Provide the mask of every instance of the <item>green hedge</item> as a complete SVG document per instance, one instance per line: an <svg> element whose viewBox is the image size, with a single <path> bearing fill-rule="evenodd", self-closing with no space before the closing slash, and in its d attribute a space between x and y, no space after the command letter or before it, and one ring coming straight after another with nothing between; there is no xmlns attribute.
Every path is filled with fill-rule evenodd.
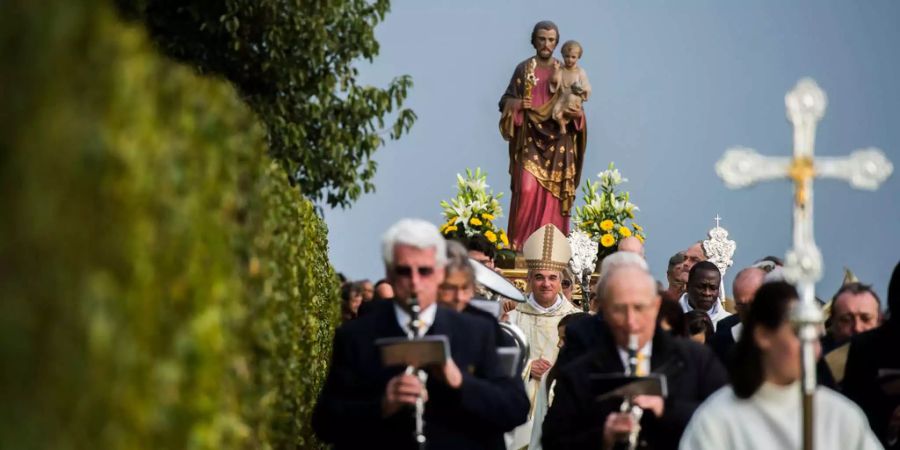
<svg viewBox="0 0 900 450"><path fill-rule="evenodd" d="M108 2L55 0L47 2L0 2L0 98L0 294L4 311L0 318L0 449L107 449L317 448L308 424L311 406L325 373L333 328L338 319L337 280L327 260L326 228L309 203L287 184L283 171L265 157L264 134L254 116L225 81L198 76L188 68L159 56L140 26L124 24Z"/></svg>

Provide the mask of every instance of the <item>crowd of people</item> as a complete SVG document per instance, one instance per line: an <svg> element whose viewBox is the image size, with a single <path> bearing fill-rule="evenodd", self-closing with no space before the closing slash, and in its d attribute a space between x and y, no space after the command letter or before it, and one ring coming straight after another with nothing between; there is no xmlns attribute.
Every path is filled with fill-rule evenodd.
<svg viewBox="0 0 900 450"><path fill-rule="evenodd" d="M575 279L567 267L571 254L566 237L553 225L544 226L529 237L521 249L528 268L526 302L500 299L495 312L473 306L473 299L496 298L476 278L476 263L494 269L494 247L485 239L446 241L432 223L404 218L388 230L382 238L385 280L344 282L342 288L343 325L335 333L331 367L314 412L313 426L320 438L338 448L421 448L416 440L416 404L423 405L425 448L556 449L604 448L703 449L802 448L801 344L790 315L800 296L784 278L780 258L766 257L736 273L729 301L721 290L721 275L698 242L668 259L665 286L652 278L641 240L625 239L602 263L598 280L585 295L591 310L585 314L572 296ZM888 312L883 313L874 288L849 277L824 307L827 318L822 333L812 429L816 449L900 448L900 353L890 345L900 342L900 318L889 315L900 306L900 264L896 265L888 290ZM424 377L404 367L383 365L376 340L418 335L447 337L449 353L442 363L425 367ZM516 346L501 323L515 326L529 343L526 361L512 377L503 367L496 348ZM651 379L664 380L664 390L609 392L609 384Z"/></svg>

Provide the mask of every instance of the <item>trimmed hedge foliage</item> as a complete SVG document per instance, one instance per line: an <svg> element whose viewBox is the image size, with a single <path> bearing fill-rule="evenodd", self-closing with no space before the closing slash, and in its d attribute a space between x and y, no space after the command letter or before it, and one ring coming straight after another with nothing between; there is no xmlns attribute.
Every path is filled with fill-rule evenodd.
<svg viewBox="0 0 900 450"><path fill-rule="evenodd" d="M226 81L199 76L186 67L159 56L141 26L124 24L107 1L0 2L0 86L4 86L0 108L0 294L5 313L0 316L0 391L0 447L14 449L124 449L317 448L308 419L329 358L330 340L338 317L337 280L327 259L326 228L309 202L287 183L283 170L265 156L265 136L255 117Z"/></svg>

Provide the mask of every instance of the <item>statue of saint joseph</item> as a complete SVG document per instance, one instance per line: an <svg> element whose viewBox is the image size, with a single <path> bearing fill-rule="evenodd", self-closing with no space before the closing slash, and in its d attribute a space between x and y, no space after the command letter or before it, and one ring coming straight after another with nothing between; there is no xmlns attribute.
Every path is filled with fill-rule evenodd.
<svg viewBox="0 0 900 450"><path fill-rule="evenodd" d="M500 133L509 144L511 187L512 192L508 230L513 249L521 250L525 240L536 230L550 222L567 235L569 231L569 216L580 179L586 140L586 124L583 110L579 108L568 108L564 114L569 119L567 133L561 133L559 123L552 118L552 106L559 92L551 93L550 84L554 71L554 51L559 41L559 30L553 22L541 21L535 25L531 37L531 42L536 51L535 55L518 64L506 90L498 103L501 112Z"/></svg>

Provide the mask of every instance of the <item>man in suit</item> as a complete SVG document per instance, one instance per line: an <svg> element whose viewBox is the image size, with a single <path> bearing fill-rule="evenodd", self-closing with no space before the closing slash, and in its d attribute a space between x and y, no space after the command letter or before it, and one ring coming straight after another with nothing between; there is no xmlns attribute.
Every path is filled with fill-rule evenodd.
<svg viewBox="0 0 900 450"><path fill-rule="evenodd" d="M603 322L603 315L602 310L595 315L574 320L566 326L564 339L566 343L559 352L556 363L558 367L562 367L580 356L589 352L598 346L600 342L605 336ZM613 267L633 266L647 271L648 267L646 261L638 255L633 253L619 251L606 257L601 264L600 274L608 274ZM602 283L602 279L597 281L597 285Z"/></svg>
<svg viewBox="0 0 900 450"><path fill-rule="evenodd" d="M621 400L596 401L592 391L591 374L631 374L627 363L628 355L625 349L632 334L638 340L637 364L633 375L663 374L667 377L668 398L644 395L633 398L633 402L644 410L640 425L639 443L642 448L675 449L684 429L697 406L712 393L726 383L727 376L724 368L712 352L705 346L667 334L656 327L656 318L661 300L652 277L647 270L630 265L613 268L604 274L598 288L604 320L601 324L602 335L595 349L562 367L558 376L554 401L544 421L543 448L549 449L611 448L636 426L630 415L618 412Z"/></svg>
<svg viewBox="0 0 900 450"><path fill-rule="evenodd" d="M891 317L882 326L855 336L851 339L843 382L843 393L861 407L866 414L872 429L887 449L900 449L900 393L896 387L900 372L900 353L895 348L900 339L900 263L898 263L893 272L888 291L888 303ZM892 388L886 381L892 377L895 381Z"/></svg>
<svg viewBox="0 0 900 450"><path fill-rule="evenodd" d="M754 298L757 291L764 282L766 272L762 269L752 266L739 271L733 282L733 292L736 314L726 317L719 322L712 345L715 352L724 361L732 346L737 342L742 328L741 323Z"/></svg>
<svg viewBox="0 0 900 450"><path fill-rule="evenodd" d="M446 261L446 243L435 226L421 220L405 219L390 227L383 239L383 254L387 275L395 291L394 304L376 308L367 314L340 327L335 334L331 366L314 411L312 425L318 437L338 449L371 448L375 445L395 449L416 448L413 407L420 396L425 399L424 432L429 449L458 448L504 449L503 433L524 422L528 411L528 403L521 380L510 378L503 373L497 359L494 328L487 319L439 307L436 303L438 285L443 281ZM429 367L427 381L424 385L417 376L405 373L404 367L384 367L374 340L385 337L403 337L412 333L408 299L415 297L419 301L421 329L427 335L444 335L449 339L451 356L442 367Z"/></svg>

